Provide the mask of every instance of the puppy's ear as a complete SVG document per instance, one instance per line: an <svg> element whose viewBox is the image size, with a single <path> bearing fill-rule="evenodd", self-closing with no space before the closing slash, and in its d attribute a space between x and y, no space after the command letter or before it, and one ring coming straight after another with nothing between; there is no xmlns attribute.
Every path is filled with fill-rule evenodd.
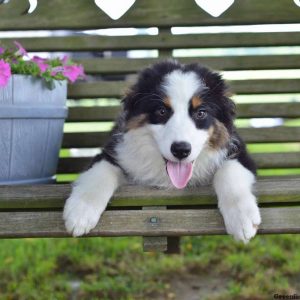
<svg viewBox="0 0 300 300"><path fill-rule="evenodd" d="M233 122L235 117L236 107L234 103L231 99L231 94L229 86L227 85L225 81L220 74L216 72L210 71L208 69L204 69L204 73L202 70L204 81L208 89L208 93L211 98L217 103L218 107L218 118L226 127L231 134L233 127Z"/></svg>
<svg viewBox="0 0 300 300"><path fill-rule="evenodd" d="M236 106L234 102L228 97L224 95L222 98L222 111L220 115L221 120L227 128L228 129L230 133L232 133L233 127L233 123L235 118L236 112Z"/></svg>

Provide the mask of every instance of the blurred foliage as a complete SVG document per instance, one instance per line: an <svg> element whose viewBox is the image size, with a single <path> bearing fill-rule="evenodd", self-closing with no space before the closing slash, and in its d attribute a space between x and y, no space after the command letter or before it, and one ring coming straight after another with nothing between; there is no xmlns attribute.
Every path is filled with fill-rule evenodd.
<svg viewBox="0 0 300 300"><path fill-rule="evenodd" d="M207 287L193 288L195 293L206 295L206 299L220 300L227 299L272 299L274 293L292 294L300 291L300 235L272 235L257 237L246 245L236 242L230 236L215 236L187 237L183 239L181 248L183 252L179 255L167 255L159 253L142 253L140 238L102 238L2 240L0 251L0 299L140 299L175 299L178 291L176 287L187 275L197 282L207 282ZM210 295L209 282L215 282L214 291ZM184 284L188 287L190 283L187 280Z"/></svg>

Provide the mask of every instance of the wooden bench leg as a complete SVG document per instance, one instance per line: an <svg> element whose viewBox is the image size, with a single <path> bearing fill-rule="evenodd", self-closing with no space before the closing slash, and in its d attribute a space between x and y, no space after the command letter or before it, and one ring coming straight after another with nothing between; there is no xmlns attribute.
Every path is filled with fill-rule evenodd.
<svg viewBox="0 0 300 300"><path fill-rule="evenodd" d="M168 238L166 237L155 237L149 236L151 237L143 237L143 251L146 252L166 252L168 249Z"/></svg>
<svg viewBox="0 0 300 300"><path fill-rule="evenodd" d="M158 236L160 237L152 236L148 237L143 237L143 248L144 252L163 252L167 254L173 254L180 253L180 239L181 238L177 237ZM144 210L159 210L168 209L164 206L153 206L149 207L143 207ZM156 222L155 217L156 216L153 216L153 220L149 220L149 221L154 223Z"/></svg>

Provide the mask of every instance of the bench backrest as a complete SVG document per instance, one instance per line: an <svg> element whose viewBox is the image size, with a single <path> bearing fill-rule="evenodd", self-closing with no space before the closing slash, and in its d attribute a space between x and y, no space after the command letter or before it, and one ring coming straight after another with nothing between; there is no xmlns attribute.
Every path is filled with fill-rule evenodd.
<svg viewBox="0 0 300 300"><path fill-rule="evenodd" d="M68 94L70 110L66 126L58 172L60 181L70 181L76 177L70 174L75 174L84 169L97 148L103 144L119 108L117 100L140 69L161 58L175 56L182 62L192 62L196 61L215 69L225 71L225 78L231 78L230 83L238 103L238 121L239 131L248 144L260 169L259 175L285 175L300 174L300 115L300 73L294 70L300 69L300 33L295 30L295 25L281 31L284 25L275 28L275 32L261 32L261 28L244 26L262 24L297 24L300 19L300 8L291 0L245 0L236 1L219 19L212 17L197 6L193 0L138 0L128 12L118 20L113 21L91 1L79 0L39 0L36 10L30 14L23 13L28 7L28 0L12 0L6 4L0 4L0 31L28 31L29 37L15 38L0 38L1 44L10 45L17 39L31 52L69 52L84 65L89 81L69 86ZM111 36L96 30L108 28L148 28L155 27L150 30L130 30L139 35L123 36L119 30L117 36ZM158 57L127 58L128 50L150 50ZM182 26L188 27L185 32L196 26L200 26L201 33L184 33ZM276 124L280 125L273 127L260 128L261 124ZM233 32L227 25L242 25ZM51 36L44 36L38 30L48 30ZM264 75L262 70L275 70ZM251 71L251 73L238 73L234 71ZM222 26L221 28L208 28L208 26ZM77 150L82 149L90 149L90 152ZM281 118L275 120L262 118ZM195 57L189 57L193 52ZM82 31L94 29L90 32Z"/></svg>

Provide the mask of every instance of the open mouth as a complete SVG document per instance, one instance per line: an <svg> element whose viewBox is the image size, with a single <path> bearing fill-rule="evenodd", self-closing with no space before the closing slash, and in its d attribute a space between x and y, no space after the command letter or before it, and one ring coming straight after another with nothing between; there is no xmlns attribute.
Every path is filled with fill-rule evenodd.
<svg viewBox="0 0 300 300"><path fill-rule="evenodd" d="M192 176L193 168L193 162L175 162L167 160L166 161L166 166L167 172L173 185L178 189L182 189L185 188Z"/></svg>

